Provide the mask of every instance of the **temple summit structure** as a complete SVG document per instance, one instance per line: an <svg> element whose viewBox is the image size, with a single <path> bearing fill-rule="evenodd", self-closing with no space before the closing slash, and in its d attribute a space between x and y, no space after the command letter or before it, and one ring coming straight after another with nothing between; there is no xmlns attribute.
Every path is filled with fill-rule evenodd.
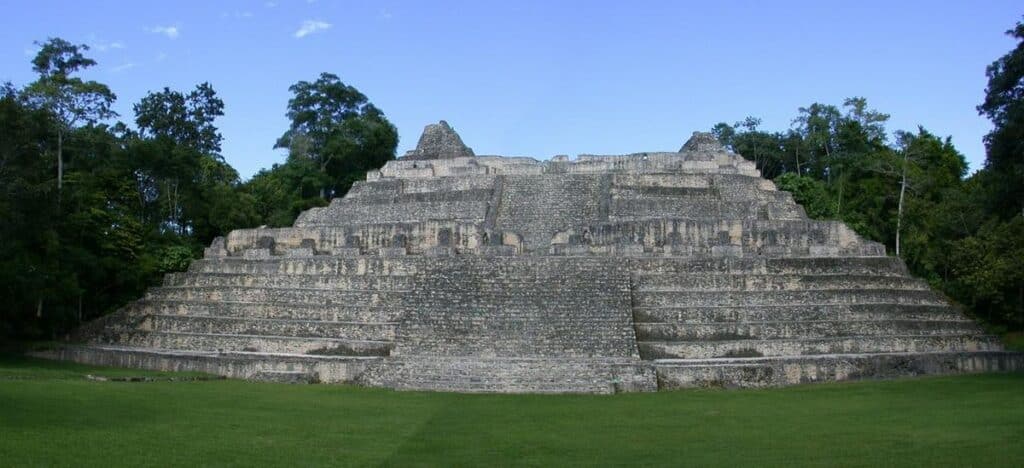
<svg viewBox="0 0 1024 468"><path fill-rule="evenodd" d="M243 379L302 382L340 382L388 388L468 392L605 393L709 386L755 387L826 381L1024 369L1024 354L1010 352L923 281L911 276L901 259L887 256L883 245L865 240L839 221L810 220L792 197L761 176L754 164L724 149L710 134L697 133L677 152L566 156L543 161L522 157L476 156L445 121L427 127L416 149L376 170L327 207L308 209L290 228L237 230L215 241L187 272L170 274L141 299L80 329L75 343L50 352L50 356L87 363L168 370L197 370Z"/></svg>

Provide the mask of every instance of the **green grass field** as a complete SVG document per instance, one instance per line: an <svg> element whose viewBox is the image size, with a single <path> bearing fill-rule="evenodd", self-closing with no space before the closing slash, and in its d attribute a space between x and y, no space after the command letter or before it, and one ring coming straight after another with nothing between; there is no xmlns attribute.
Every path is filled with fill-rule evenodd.
<svg viewBox="0 0 1024 468"><path fill-rule="evenodd" d="M91 367L15 357L0 358L0 466L133 466L290 466L349 465L422 466L519 465L555 466L576 465L827 465L831 466L934 465L1017 466L1024 464L1024 374L926 378L896 381L828 384L755 391L691 391L603 396L470 395L392 391L328 385L295 386L226 380L189 380L198 376ZM109 377L148 376L153 382L90 381L85 375Z"/></svg>

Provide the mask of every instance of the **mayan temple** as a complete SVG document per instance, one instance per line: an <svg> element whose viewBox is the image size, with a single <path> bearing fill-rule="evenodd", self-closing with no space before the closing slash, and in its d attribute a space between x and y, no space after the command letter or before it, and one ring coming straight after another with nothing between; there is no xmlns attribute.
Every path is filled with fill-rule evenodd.
<svg viewBox="0 0 1024 468"><path fill-rule="evenodd" d="M780 191L749 162L723 148L710 134L697 133L677 152L566 156L543 161L523 157L477 156L444 121L427 127L416 149L376 170L328 206L303 212L291 228L238 230L216 240L187 272L170 274L140 300L79 330L76 343L51 352L51 356L88 363L170 370L197 370L252 380L340 382L391 388L470 392L605 393L707 386L754 387L841 380L1024 369L1024 354L1010 352L924 282L911 276L900 258L886 256L884 245L864 240L841 222L810 220L787 192Z"/></svg>

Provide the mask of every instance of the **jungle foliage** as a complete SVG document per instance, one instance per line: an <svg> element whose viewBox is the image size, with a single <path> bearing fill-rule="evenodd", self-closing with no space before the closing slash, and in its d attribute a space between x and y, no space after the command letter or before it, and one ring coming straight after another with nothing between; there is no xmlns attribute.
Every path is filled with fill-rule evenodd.
<svg viewBox="0 0 1024 468"><path fill-rule="evenodd" d="M724 144L755 163L765 176L774 180L780 189L790 191L812 218L842 220L867 238L886 244L890 254L902 256L914 274L922 277L996 329L1024 329L1024 21L1006 33L1019 41L1017 47L987 67L986 99L977 110L992 121L994 128L985 138L987 154L983 168L968 176L966 162L948 137L942 138L920 127L915 130L890 133L885 126L889 116L870 108L865 98L853 97L838 105L815 103L799 109L791 127L782 131L762 130L760 119L749 117L735 124L719 123L712 130Z"/></svg>
<svg viewBox="0 0 1024 468"><path fill-rule="evenodd" d="M336 106L340 113L318 116L315 144L303 150L299 142L302 126L294 125L287 162L262 171L246 183L223 158L216 120L224 114L224 104L210 83L202 83L187 91L164 89L149 93L132 106L134 125L111 121L118 116L110 109L117 97L105 84L80 79L81 72L97 64L88 57L88 47L54 37L41 44L31 63L38 79L20 88L8 83L0 89L0 293L0 338L52 339L86 320L105 314L140 296L166 272L183 270L215 238L233 229L263 225L288 226L302 209L325 204L330 196L342 196L353 181L394 156L398 132L362 94L336 79L298 84L293 91L319 95L317 106ZM289 104L288 116L301 109L302 104ZM348 95L331 94L331 87L344 89Z"/></svg>

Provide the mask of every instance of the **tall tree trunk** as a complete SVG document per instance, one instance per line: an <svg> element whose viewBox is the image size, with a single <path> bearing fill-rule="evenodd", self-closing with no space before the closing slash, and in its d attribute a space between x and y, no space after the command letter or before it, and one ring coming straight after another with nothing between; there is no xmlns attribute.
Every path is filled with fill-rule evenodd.
<svg viewBox="0 0 1024 468"><path fill-rule="evenodd" d="M320 198L323 199L327 200L326 190L327 186L321 186L320 191ZM320 172L324 174L326 174L326 168L327 160L323 160L320 164Z"/></svg>
<svg viewBox="0 0 1024 468"><path fill-rule="evenodd" d="M824 146L826 156L827 174L827 178L826 183L831 186L831 182L833 173L833 163L829 147L828 141L827 140Z"/></svg>
<svg viewBox="0 0 1024 468"><path fill-rule="evenodd" d="M60 207L62 195L62 182L64 169L63 164L62 148L63 144L63 130L58 128L57 137L58 135L57 160L57 171L58 207Z"/></svg>
<svg viewBox="0 0 1024 468"><path fill-rule="evenodd" d="M58 130L58 134L57 163L57 184L58 192L60 192L62 188L63 168L62 146L63 140L63 131Z"/></svg>
<svg viewBox="0 0 1024 468"><path fill-rule="evenodd" d="M907 180L908 152L904 150L903 166L902 171L900 195L898 205L897 223L895 249L896 256L900 256L901 250L901 238L902 218Z"/></svg>
<svg viewBox="0 0 1024 468"><path fill-rule="evenodd" d="M843 198L844 180L840 178L836 180L838 180L839 186L838 198L836 214L841 220L842 200Z"/></svg>
<svg viewBox="0 0 1024 468"><path fill-rule="evenodd" d="M184 235L184 230L181 221L181 208L180 210L179 184L177 179L175 179L173 191L173 217L176 228L179 235Z"/></svg>

